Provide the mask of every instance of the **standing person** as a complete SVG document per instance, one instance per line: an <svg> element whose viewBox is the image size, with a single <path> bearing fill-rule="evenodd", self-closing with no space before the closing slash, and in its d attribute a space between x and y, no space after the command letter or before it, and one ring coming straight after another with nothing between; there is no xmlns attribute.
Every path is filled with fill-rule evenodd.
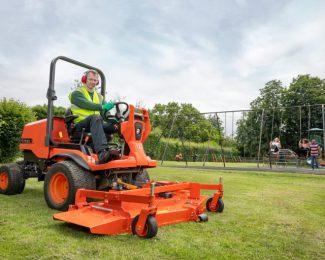
<svg viewBox="0 0 325 260"><path fill-rule="evenodd" d="M320 148L318 144L317 144L315 139L314 138L311 142L310 147L311 163L312 170L314 170L316 166L316 170L317 169L319 168L318 163L318 157L320 153Z"/></svg>
<svg viewBox="0 0 325 260"><path fill-rule="evenodd" d="M281 145L280 141L278 137L274 138L274 140L270 142L270 150L272 154L278 154L280 149L281 149Z"/></svg>
<svg viewBox="0 0 325 260"><path fill-rule="evenodd" d="M71 110L73 114L79 116L74 120L76 132L82 132L82 128L91 133L95 150L98 155L99 163L101 164L109 161L110 156L107 139L105 133L109 134L116 133L118 129L117 125L111 122L104 122L100 114L105 111L110 110L114 107L114 103L104 101L102 95L98 93L95 89L99 82L98 72L93 70L89 70L84 75L82 79L84 85L70 93L69 98L71 105Z"/></svg>

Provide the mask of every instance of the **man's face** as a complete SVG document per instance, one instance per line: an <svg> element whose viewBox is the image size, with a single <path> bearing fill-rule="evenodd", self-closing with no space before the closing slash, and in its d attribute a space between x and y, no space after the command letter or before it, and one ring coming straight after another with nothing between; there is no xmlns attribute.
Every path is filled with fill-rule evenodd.
<svg viewBox="0 0 325 260"><path fill-rule="evenodd" d="M86 86L88 91L91 92L93 92L95 88L98 81L98 75L94 74L96 73L89 72L87 76Z"/></svg>

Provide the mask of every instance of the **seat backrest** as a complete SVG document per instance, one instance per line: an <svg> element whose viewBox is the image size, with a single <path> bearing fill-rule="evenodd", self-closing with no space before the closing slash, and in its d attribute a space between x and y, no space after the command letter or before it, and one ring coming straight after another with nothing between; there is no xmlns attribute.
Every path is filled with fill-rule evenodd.
<svg viewBox="0 0 325 260"><path fill-rule="evenodd" d="M78 118L78 116L77 115L73 115L71 108L72 107L68 107L65 112L64 119L69 135L71 135L72 131L74 127L74 122L73 124L74 119Z"/></svg>

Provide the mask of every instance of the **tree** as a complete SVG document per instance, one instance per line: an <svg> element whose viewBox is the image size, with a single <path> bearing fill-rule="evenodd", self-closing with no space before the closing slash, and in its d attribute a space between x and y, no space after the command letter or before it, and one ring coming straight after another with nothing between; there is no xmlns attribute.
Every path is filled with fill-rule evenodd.
<svg viewBox="0 0 325 260"><path fill-rule="evenodd" d="M256 156L258 151L260 131L261 122L263 113L263 120L262 124L263 128L262 137L262 150L267 151L270 140L279 132L275 130L280 128L281 120L281 114L277 108L282 105L281 100L284 90L281 81L277 80L273 80L266 83L264 88L260 89L260 95L250 103L251 111L247 112L243 119L239 120L237 124L237 132L236 139L238 147L242 155L249 156Z"/></svg>
<svg viewBox="0 0 325 260"><path fill-rule="evenodd" d="M173 124L173 128L171 134L171 138L178 138L182 140L197 142L205 142L209 140L209 138L215 140L217 139L218 133L217 129L212 125L212 121L206 118L195 108L190 104L183 103L179 104L176 102L171 102L166 105L162 104L156 104L150 112L151 119L153 128L159 128L162 132L162 136L168 137L170 131Z"/></svg>
<svg viewBox="0 0 325 260"><path fill-rule="evenodd" d="M260 90L260 96L255 99L251 104L252 111L248 112L244 118L238 122L237 135L237 145L242 154L248 156L256 156L258 149L260 132L261 116L264 108L262 138L261 142L262 146L262 152L268 151L269 147L269 142L275 137L281 137L282 146L288 148L295 150L298 148L297 145L300 137L308 137L308 128L315 127L322 128L322 122L321 105L313 106L314 104L325 104L325 84L324 80L317 77L312 77L309 75L298 75L290 84L287 88L283 88L280 81L274 80L267 83L264 88ZM300 115L302 116L301 125L301 133L300 130Z"/></svg>
<svg viewBox="0 0 325 260"><path fill-rule="evenodd" d="M313 106L316 105L325 103L325 80L317 77L313 77L309 75L298 75L298 77L293 79L293 80L289 86L284 92L281 99L283 104L287 107L295 107L291 109L285 109L283 113L283 134L282 132L283 139L282 143L287 147L297 148L297 144L300 138L308 137L308 132L309 128L323 128L321 106ZM301 117L301 127L300 124L300 115Z"/></svg>

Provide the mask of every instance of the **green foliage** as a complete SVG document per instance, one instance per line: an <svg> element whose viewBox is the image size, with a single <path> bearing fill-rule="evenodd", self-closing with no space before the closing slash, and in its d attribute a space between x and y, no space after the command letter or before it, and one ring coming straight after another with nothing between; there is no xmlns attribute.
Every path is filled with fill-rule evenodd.
<svg viewBox="0 0 325 260"><path fill-rule="evenodd" d="M294 78L288 89L284 93L282 97L282 103L286 106L302 106L299 112L299 108L287 109L283 111L283 115L282 136L283 144L289 146L296 143L300 138L300 111L303 118L301 122L302 137L308 137L308 132L309 128L323 128L322 115L321 106L312 106L318 104L325 104L325 80L320 79L317 77L312 77L309 75L300 75L296 78Z"/></svg>
<svg viewBox="0 0 325 260"><path fill-rule="evenodd" d="M159 160L163 159L163 155L165 151L164 160L174 160L176 154L182 153L184 160L193 161L194 156L197 156L197 159L202 161L202 159L205 154L209 154L208 158L205 159L208 161L213 161L212 154L219 156L221 155L221 149L217 142L211 140L204 143L199 142L195 142L183 141L179 139L170 139L162 137L160 128L158 131L156 130L152 133L150 135L144 144L144 148L147 154L154 159ZM234 142L226 139L226 144L227 148L224 149L224 155L229 157L233 155L237 156L239 153L235 146ZM166 153L165 150L166 145L167 146Z"/></svg>
<svg viewBox="0 0 325 260"><path fill-rule="evenodd" d="M4 98L0 101L0 162L7 162L11 161L18 155L19 151L18 147L20 138L24 125L35 120L34 114L30 108L23 103L12 99L6 100L8 99Z"/></svg>
<svg viewBox="0 0 325 260"><path fill-rule="evenodd" d="M268 152L269 146L269 142L276 137L281 137L282 146L295 150L300 137L308 137L308 128L317 127L322 128L321 106L313 107L312 105L325 103L325 81L316 77L312 77L309 75L300 75L296 78L294 78L289 87L283 89L281 81L274 80L267 83L264 88L260 90L260 96L255 99L251 104L252 111L248 112L243 119L238 122L237 137L236 137L238 148L243 156L256 156L258 150L262 112L264 110L262 126L261 147L262 154ZM300 131L300 114L302 115L301 133ZM301 114L298 106L301 106Z"/></svg>
<svg viewBox="0 0 325 260"><path fill-rule="evenodd" d="M153 128L158 128L162 129L162 136L167 138L169 136L169 132L171 138L177 138L181 140L184 140L196 142L205 142L210 139L214 140L219 139L219 132L215 126L216 122L216 117L211 117L207 119L195 108L191 104L187 104L183 103L179 105L179 104L175 102L171 102L166 105L162 104L156 104L150 113L152 125ZM171 133L170 133L171 127L172 129Z"/></svg>
<svg viewBox="0 0 325 260"><path fill-rule="evenodd" d="M277 80L274 80L267 83L263 89L260 89L260 96L251 102L251 107L252 111L249 111L244 117L244 119L239 120L237 124L238 125L236 139L238 148L243 156L252 157L256 156L257 154L259 142L261 119L262 121L262 112L264 108L263 121L262 145L263 144L262 150L267 152L268 148L268 144L270 141L272 129L279 129L281 121L280 117L281 113L277 110L276 110L278 106L281 106L281 98L283 94L284 90L281 82ZM275 131L272 136L280 134Z"/></svg>
<svg viewBox="0 0 325 260"><path fill-rule="evenodd" d="M35 115L37 119L37 120L46 119L47 117L47 111L48 107L45 103L44 105L36 105L31 108ZM55 107L54 105L54 115L57 116L64 116L65 112L66 109L63 107Z"/></svg>

